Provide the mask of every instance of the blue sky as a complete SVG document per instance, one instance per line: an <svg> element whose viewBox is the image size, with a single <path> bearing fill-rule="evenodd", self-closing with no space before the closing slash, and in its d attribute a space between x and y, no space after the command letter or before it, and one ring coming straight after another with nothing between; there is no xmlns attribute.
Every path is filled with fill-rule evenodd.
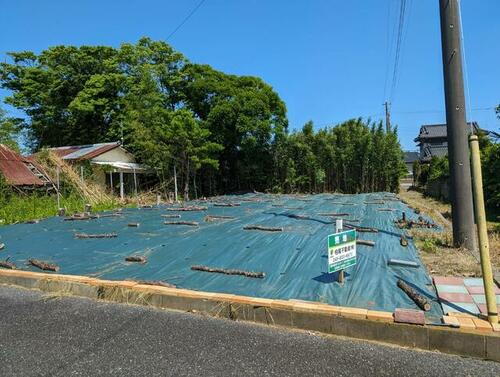
<svg viewBox="0 0 500 377"><path fill-rule="evenodd" d="M198 11L167 41L193 62L210 64L215 68L229 73L259 76L272 85L286 103L291 129L300 128L307 120L313 120L317 128L358 116L370 116L374 119L383 119L383 102L390 97L390 89L384 90L387 70L391 81L393 58L388 52L388 41L397 22L398 0L206 0ZM61 44L119 45L123 42L134 42L142 36L165 40L200 0L99 0L70 1L66 0L0 0L0 56L3 61L7 51L32 50L38 52L50 46ZM398 83L392 97L392 122L398 125L402 144L407 149L415 149L413 141L421 124L445 121L442 75L438 0L409 0L410 6L399 68ZM500 123L491 108L500 102L500 21L500 0L462 0L462 14L470 98L469 119L477 120L483 128L499 130ZM0 91L0 97L7 95L6 91Z"/></svg>

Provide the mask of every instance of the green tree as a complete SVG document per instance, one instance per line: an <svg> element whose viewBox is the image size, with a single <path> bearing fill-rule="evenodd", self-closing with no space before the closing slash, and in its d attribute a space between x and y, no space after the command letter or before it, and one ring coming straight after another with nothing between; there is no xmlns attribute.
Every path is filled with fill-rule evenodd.
<svg viewBox="0 0 500 377"><path fill-rule="evenodd" d="M7 114L4 109L0 108L0 144L5 144L10 148L16 150L20 150L17 142L17 138L19 134L18 120L14 118L10 118L5 115Z"/></svg>

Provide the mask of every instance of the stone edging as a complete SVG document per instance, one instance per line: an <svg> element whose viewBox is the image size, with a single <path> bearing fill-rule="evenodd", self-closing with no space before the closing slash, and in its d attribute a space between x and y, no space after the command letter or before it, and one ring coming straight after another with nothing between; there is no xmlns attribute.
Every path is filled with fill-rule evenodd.
<svg viewBox="0 0 500 377"><path fill-rule="evenodd" d="M136 304L184 311L205 313L212 316L295 328L355 338L395 344L402 346L500 361L500 333L458 329L434 326L422 326L393 323L392 313L353 308L333 306L321 303L296 300L279 300L241 296L230 294L213 293L150 285L146 285L131 281L110 281L81 276L50 274L26 271L10 270L0 270L0 284L7 284L56 293L73 295L122 303Z"/></svg>

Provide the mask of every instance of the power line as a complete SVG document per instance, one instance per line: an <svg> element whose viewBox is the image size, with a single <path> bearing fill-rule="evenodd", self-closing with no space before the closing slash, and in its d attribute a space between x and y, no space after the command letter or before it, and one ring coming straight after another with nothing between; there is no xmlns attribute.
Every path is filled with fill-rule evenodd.
<svg viewBox="0 0 500 377"><path fill-rule="evenodd" d="M201 0L197 5L183 20L167 37L166 40L168 40L185 24L194 14L203 4L205 1L206 0Z"/></svg>
<svg viewBox="0 0 500 377"><path fill-rule="evenodd" d="M395 52L393 72L391 89L390 94L390 101L392 102L397 84L398 79L400 56L401 58L401 52L404 38L405 22L405 18L407 6L407 0L400 0L400 6L398 27L396 43L396 48Z"/></svg>

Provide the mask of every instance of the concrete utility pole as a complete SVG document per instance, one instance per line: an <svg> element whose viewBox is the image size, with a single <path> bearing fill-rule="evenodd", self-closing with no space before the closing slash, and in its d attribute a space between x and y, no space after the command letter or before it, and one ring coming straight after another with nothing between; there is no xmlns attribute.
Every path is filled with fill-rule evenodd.
<svg viewBox="0 0 500 377"><path fill-rule="evenodd" d="M385 108L386 126L386 132L389 132L391 128L390 117L390 110L389 108L390 104L386 101L384 104Z"/></svg>
<svg viewBox="0 0 500 377"><path fill-rule="evenodd" d="M462 63L461 40L460 10L457 0L439 0L440 6L442 50L447 125L448 155L451 179L450 193L452 206L453 242L456 247L465 247L470 250L475 250L474 220L471 181L471 177L466 116Z"/></svg>

